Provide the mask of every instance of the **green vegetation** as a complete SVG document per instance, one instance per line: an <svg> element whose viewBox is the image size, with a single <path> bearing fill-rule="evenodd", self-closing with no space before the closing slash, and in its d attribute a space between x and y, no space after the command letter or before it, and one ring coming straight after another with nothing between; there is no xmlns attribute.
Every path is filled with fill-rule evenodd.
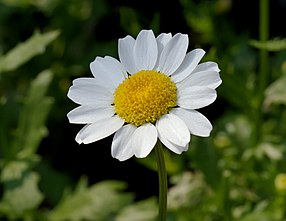
<svg viewBox="0 0 286 221"><path fill-rule="evenodd" d="M180 9L180 15L185 23L184 30L177 30L177 14L169 14L175 23L169 27L162 7L155 7L151 12L142 8L144 1L138 1L138 5L100 0L43 1L37 0L0 0L0 220L33 221L79 221L83 220L102 221L156 221L158 213L157 195L137 200L138 193L128 191L128 182L123 179L117 180L103 180L96 182L89 182L90 178L84 174L79 178L71 175L74 171L60 170L55 165L55 155L46 155L44 149L53 144L56 149L63 148L62 144L71 145L76 135L62 130L60 125L67 124L66 114L74 107L66 95L72 80L77 77L90 76L89 63L97 56L107 55L117 57L117 39L128 35L135 35L143 28L148 29L152 28L157 35L162 32L181 32L189 34L191 49L198 47L205 49L207 53L203 60L215 60L219 65L223 82L218 91L218 99L213 105L201 111L212 121L214 130L209 138L192 137L189 151L181 155L176 155L165 149L165 157L169 182L167 221L286 221L286 175L286 134L286 39L281 36L272 36L269 27L269 6L268 0L254 2L256 9L260 7L259 18L249 17L249 29L238 29L236 24L246 24L240 21L245 14L229 19L237 6L232 0L199 1L189 0L173 1ZM156 170L155 156L153 152L148 158L130 160L150 171ZM102 162L102 168L109 167L108 162ZM67 149L78 148L75 143ZM87 146L81 146L79 152ZM110 149L110 143L105 147ZM155 179L154 186L158 185ZM116 172L117 168L111 169Z"/></svg>

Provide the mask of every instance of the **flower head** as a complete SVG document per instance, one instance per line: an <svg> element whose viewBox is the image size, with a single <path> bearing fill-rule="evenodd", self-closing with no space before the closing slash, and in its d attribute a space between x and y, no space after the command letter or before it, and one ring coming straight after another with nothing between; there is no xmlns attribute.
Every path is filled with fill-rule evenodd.
<svg viewBox="0 0 286 221"><path fill-rule="evenodd" d="M158 138L167 148L178 154L187 151L192 134L204 137L209 136L212 126L208 119L196 110L212 103L217 97L215 89L221 84L218 65L214 62L199 63L205 53L203 49L196 49L187 53L188 43L188 36L180 33L174 35L162 33L156 38L151 30L142 30L135 39L129 36L119 40L118 50L119 54L119 60L108 56L104 57L97 57L89 66L94 77L75 79L68 93L68 97L80 106L68 113L68 118L71 123L86 124L79 132L76 137L76 142L87 144L104 138L115 133L112 143L112 156L122 161L128 159L134 155L140 158L146 157L154 147Z"/></svg>

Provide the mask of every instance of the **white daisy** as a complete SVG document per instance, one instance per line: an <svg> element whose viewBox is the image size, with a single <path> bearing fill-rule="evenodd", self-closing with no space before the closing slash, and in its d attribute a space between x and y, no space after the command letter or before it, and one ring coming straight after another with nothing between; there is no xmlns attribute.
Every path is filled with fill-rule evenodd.
<svg viewBox="0 0 286 221"><path fill-rule="evenodd" d="M135 39L129 36L119 40L118 50L120 61L108 56L104 57L97 57L89 66L94 77L75 79L68 93L68 97L80 106L68 113L69 123L86 124L79 132L76 137L76 142L87 144L104 138L116 132L113 139L111 148L112 156L121 161L128 159L134 155L139 158L144 158L151 152L158 139L168 148L175 153L179 154L188 149L191 134L204 137L208 137L213 127L208 119L196 110L212 103L217 97L215 89L221 84L218 65L214 62L207 62L198 64L206 52L201 49L196 49L186 54L188 46L188 36L180 33L174 35L162 33L156 38L151 30L142 30Z"/></svg>

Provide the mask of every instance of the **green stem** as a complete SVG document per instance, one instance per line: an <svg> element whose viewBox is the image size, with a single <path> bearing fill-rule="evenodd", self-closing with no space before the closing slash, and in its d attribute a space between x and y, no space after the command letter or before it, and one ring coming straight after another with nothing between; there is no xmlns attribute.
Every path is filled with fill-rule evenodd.
<svg viewBox="0 0 286 221"><path fill-rule="evenodd" d="M167 182L167 176L164 158L164 155L162 145L160 141L158 141L155 147L155 153L157 162L157 166L159 181L159 221L164 221L166 220L167 206L167 193L168 189Z"/></svg>
<svg viewBox="0 0 286 221"><path fill-rule="evenodd" d="M259 32L259 36L260 40L262 43L267 41L269 36L269 0L260 0L260 13ZM268 72L269 74L268 65L268 53L266 49L260 49L260 85L259 83L260 91L260 96L263 98L264 91L268 81Z"/></svg>
<svg viewBox="0 0 286 221"><path fill-rule="evenodd" d="M286 218L286 197L284 194L283 199L283 204L282 202L283 210L283 215L282 220L284 221Z"/></svg>
<svg viewBox="0 0 286 221"><path fill-rule="evenodd" d="M259 131L262 125L262 108L264 97L264 93L268 83L269 75L269 60L268 51L265 49L261 48L260 50L259 57L259 68L258 89L258 98L257 107L255 111L256 119L257 117L255 128ZM269 34L269 0L260 0L259 11L259 39L261 43L265 42L268 40ZM261 135L257 132L256 139L256 143L259 139Z"/></svg>

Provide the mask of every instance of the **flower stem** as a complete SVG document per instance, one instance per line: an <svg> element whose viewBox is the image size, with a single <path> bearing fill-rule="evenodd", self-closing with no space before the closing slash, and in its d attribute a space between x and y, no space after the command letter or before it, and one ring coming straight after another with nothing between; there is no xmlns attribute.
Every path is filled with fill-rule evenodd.
<svg viewBox="0 0 286 221"><path fill-rule="evenodd" d="M262 120L262 108L264 97L265 90L267 86L269 77L269 57L267 49L261 48L259 54L259 68L258 89L258 99L257 106L255 110L256 119L256 123L255 127L256 129L261 128ZM260 0L259 5L259 39L261 43L265 43L268 40L269 36L269 0ZM256 137L256 143L260 138L260 134L261 133L257 132Z"/></svg>
<svg viewBox="0 0 286 221"><path fill-rule="evenodd" d="M155 147L155 153L157 162L157 166L159 181L159 221L164 221L166 220L167 204L167 192L168 188L167 183L167 176L165 164L164 155L162 145L160 141L158 141Z"/></svg>
<svg viewBox="0 0 286 221"><path fill-rule="evenodd" d="M283 208L281 209L283 209L282 212L283 210L283 215L282 220L285 220L286 218L286 196L284 196L283 199L283 203L282 204Z"/></svg>
<svg viewBox="0 0 286 221"><path fill-rule="evenodd" d="M269 34L269 0L260 0L260 9L259 34L259 40L263 43L264 43L268 40ZM259 83L260 89L260 97L261 95L263 100L264 91L267 84L269 72L268 67L268 53L266 49L261 48L260 51L260 85Z"/></svg>

